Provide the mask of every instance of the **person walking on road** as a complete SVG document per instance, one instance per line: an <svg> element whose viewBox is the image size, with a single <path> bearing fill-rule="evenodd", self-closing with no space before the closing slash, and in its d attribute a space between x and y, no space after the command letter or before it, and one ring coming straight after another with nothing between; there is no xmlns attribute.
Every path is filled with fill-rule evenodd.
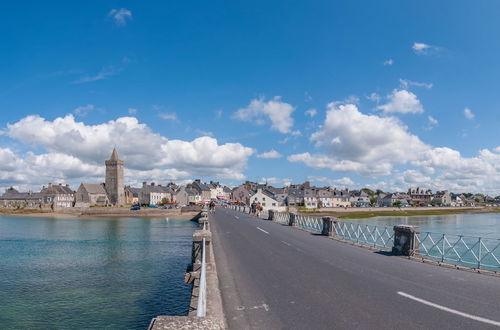
<svg viewBox="0 0 500 330"><path fill-rule="evenodd" d="M255 215L256 211L257 203L256 205L255 200L251 205L251 214L254 215Z"/></svg>

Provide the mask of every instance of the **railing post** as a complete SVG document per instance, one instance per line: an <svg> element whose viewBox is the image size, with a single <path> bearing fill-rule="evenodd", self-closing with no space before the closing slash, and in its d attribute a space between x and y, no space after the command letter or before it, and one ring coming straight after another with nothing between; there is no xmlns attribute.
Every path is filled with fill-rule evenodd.
<svg viewBox="0 0 500 330"><path fill-rule="evenodd" d="M329 237L333 236L333 221L331 217L324 217L322 218L323 224L322 232L321 234L325 236L329 236Z"/></svg>
<svg viewBox="0 0 500 330"><path fill-rule="evenodd" d="M442 255L441 262L444 262L445 246L445 235L443 232L442 237L442 244L441 249L442 251L441 250Z"/></svg>
<svg viewBox="0 0 500 330"><path fill-rule="evenodd" d="M398 225L393 227L394 231L394 244L392 250L394 254L409 256L413 256L418 247L416 236L418 231L418 227L414 226L402 225Z"/></svg>
<svg viewBox="0 0 500 330"><path fill-rule="evenodd" d="M289 224L289 226L296 226L296 218L297 214L295 213L290 213Z"/></svg>
<svg viewBox="0 0 500 330"><path fill-rule="evenodd" d="M269 221L273 221L274 219L274 210L269 210L268 213L268 219Z"/></svg>
<svg viewBox="0 0 500 330"><path fill-rule="evenodd" d="M478 242L478 269L481 269L481 256L482 250L481 246L482 242L481 237L479 237Z"/></svg>

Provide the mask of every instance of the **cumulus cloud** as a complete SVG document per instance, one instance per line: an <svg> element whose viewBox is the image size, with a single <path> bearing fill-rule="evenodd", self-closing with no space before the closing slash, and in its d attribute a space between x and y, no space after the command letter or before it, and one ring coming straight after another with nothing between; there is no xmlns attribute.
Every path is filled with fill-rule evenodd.
<svg viewBox="0 0 500 330"><path fill-rule="evenodd" d="M87 114L87 113L95 109L94 105L90 104L88 104L84 106L80 106L76 108L75 107L74 113L77 115L83 116Z"/></svg>
<svg viewBox="0 0 500 330"><path fill-rule="evenodd" d="M284 134L291 133L294 122L293 118L291 116L295 108L291 105L282 101L280 97L276 96L273 100L266 101L262 98L252 100L248 106L240 109L235 112L234 117L235 118L242 121L253 121L254 123L262 125L268 120L271 122L271 129L278 131Z"/></svg>
<svg viewBox="0 0 500 330"><path fill-rule="evenodd" d="M383 65L386 66L392 66L394 63L393 59L390 58L388 59L385 61L384 61Z"/></svg>
<svg viewBox="0 0 500 330"><path fill-rule="evenodd" d="M313 108L309 109L304 113L308 116L312 118L313 117L317 115L317 110Z"/></svg>
<svg viewBox="0 0 500 330"><path fill-rule="evenodd" d="M373 102L379 103L381 99L380 95L374 92L369 95L365 97L367 98L367 99Z"/></svg>
<svg viewBox="0 0 500 330"><path fill-rule="evenodd" d="M264 177L259 180L260 185L261 184L265 184L266 183L270 185L274 185L289 186L292 182L292 180L288 178L284 178L268 177Z"/></svg>
<svg viewBox="0 0 500 330"><path fill-rule="evenodd" d="M270 150L270 151L262 153L257 155L258 158L267 159L272 159L281 158L282 156L279 152L273 149Z"/></svg>
<svg viewBox="0 0 500 330"><path fill-rule="evenodd" d="M326 177L316 176L308 176L308 180L315 183L322 184L326 184L332 187L338 186L343 187L352 187L356 185L356 184L351 178L347 177L343 177L338 179L334 179Z"/></svg>
<svg viewBox="0 0 500 330"><path fill-rule="evenodd" d="M417 137L409 133L406 127L397 119L393 117L381 117L374 115L367 115L360 112L355 104L339 105L332 104L328 106L327 116L324 124L320 130L311 135L311 140L319 147L326 148L326 154L320 155L312 155L308 152L287 157L291 162L303 162L314 168L329 168L335 171L350 172L356 172L366 176L388 175L392 169L394 164L400 164L416 159L416 154L426 149L425 144Z"/></svg>
<svg viewBox="0 0 500 330"><path fill-rule="evenodd" d="M136 115L137 113L137 109L133 108L129 108L128 111L129 114L132 115Z"/></svg>
<svg viewBox="0 0 500 330"><path fill-rule="evenodd" d="M377 109L382 111L385 113L391 113L414 114L419 114L424 112L424 109L422 105L416 95L409 91L403 89L399 90L395 89L388 97L388 103L378 106Z"/></svg>
<svg viewBox="0 0 500 330"><path fill-rule="evenodd" d="M464 112L464 114L465 118L469 120L473 120L475 117L474 113L468 108L465 108L463 112Z"/></svg>
<svg viewBox="0 0 500 330"><path fill-rule="evenodd" d="M428 118L428 124L427 129L431 129L436 126L437 126L439 122L438 121L438 120L433 117L429 115Z"/></svg>
<svg viewBox="0 0 500 330"><path fill-rule="evenodd" d="M127 170L142 176L160 171L164 177L180 179L192 176L211 176L223 179L245 179L243 173L248 159L255 151L238 143L218 144L216 139L208 136L200 137L191 141L171 140L154 132L150 128L133 117L123 117L104 123L96 125L89 125L76 121L73 115L57 118L51 121L36 115L30 115L13 124L9 124L5 130L5 134L14 139L47 150L46 154L38 155L34 164L56 160L53 164L46 166L55 168L46 173L51 173L57 169L64 168L64 163L74 164L74 168L79 168L85 172L79 173L76 169L64 171L59 177L81 176L87 173L97 173L95 168L102 168L103 161L109 157L111 149L116 145L121 156L126 162ZM12 164L12 160L5 164Z"/></svg>
<svg viewBox="0 0 500 330"><path fill-rule="evenodd" d="M108 16L111 17L117 26L124 26L126 25L128 21L132 20L132 12L129 10L125 8L121 8L119 9L113 9L109 12Z"/></svg>

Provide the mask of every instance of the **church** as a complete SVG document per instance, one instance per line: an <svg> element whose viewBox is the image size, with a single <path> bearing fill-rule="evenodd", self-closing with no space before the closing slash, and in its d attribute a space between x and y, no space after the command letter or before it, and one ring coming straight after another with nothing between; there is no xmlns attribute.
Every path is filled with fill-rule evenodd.
<svg viewBox="0 0 500 330"><path fill-rule="evenodd" d="M120 159L115 147L111 155L110 159L105 161L106 170L105 175L105 183L97 184L81 183L75 195L75 207L106 206L121 206L125 205L124 167L125 163Z"/></svg>

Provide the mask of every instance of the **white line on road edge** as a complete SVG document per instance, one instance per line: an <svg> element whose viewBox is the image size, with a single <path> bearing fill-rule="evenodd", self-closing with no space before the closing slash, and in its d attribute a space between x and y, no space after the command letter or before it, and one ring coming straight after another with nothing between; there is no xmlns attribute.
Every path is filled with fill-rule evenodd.
<svg viewBox="0 0 500 330"><path fill-rule="evenodd" d="M500 327L500 322L495 321L484 318L459 311L443 306L421 299L403 292L396 292L400 295L413 300L432 307L451 313L467 318L481 322L493 325Z"/></svg>
<svg viewBox="0 0 500 330"><path fill-rule="evenodd" d="M259 227L256 227L257 229L265 233L265 234L269 234L270 233L264 230Z"/></svg>
<svg viewBox="0 0 500 330"><path fill-rule="evenodd" d="M284 241L281 241L282 243L288 246L291 246L291 244Z"/></svg>
<svg viewBox="0 0 500 330"><path fill-rule="evenodd" d="M239 219L239 217L237 216L234 217L237 219Z"/></svg>

